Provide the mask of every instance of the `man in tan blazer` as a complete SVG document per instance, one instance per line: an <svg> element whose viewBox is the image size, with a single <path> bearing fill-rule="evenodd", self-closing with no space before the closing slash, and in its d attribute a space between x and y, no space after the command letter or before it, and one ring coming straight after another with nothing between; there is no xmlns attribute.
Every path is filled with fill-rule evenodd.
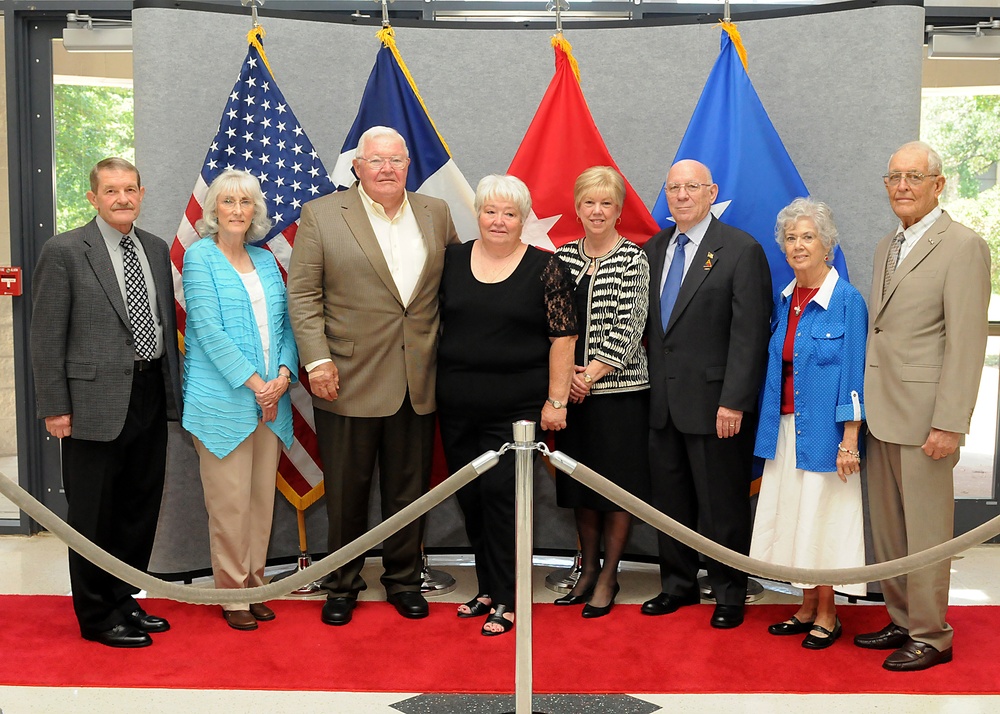
<svg viewBox="0 0 1000 714"><path fill-rule="evenodd" d="M900 220L899 227L880 241L875 251L865 387L868 433L868 482L873 538L877 560L886 561L921 551L951 539L954 526L953 469L977 399L987 337L987 309L991 292L989 250L983 238L955 221L937 205L945 183L940 156L922 141L903 145L891 158L885 180L891 207ZM891 671L921 670L952 660L952 629L945 620L949 592L950 562L944 561L881 583L891 622L880 631L854 637L857 647L893 650L882 666Z"/></svg>
<svg viewBox="0 0 1000 714"><path fill-rule="evenodd" d="M437 335L439 322L438 293L446 245L459 240L445 201L405 191L409 160L405 140L392 128L374 127L361 135L353 165L361 184L304 204L290 263L287 286L291 322L313 396L317 436L323 465L331 553L366 533L369 497L374 468L379 465L382 518L390 517L422 495L428 488L433 445ZM405 618L425 618L428 605L420 592L422 523L421 518L384 541L382 583L388 599ZM321 613L324 624L345 625L351 620L358 593L367 587L360 574L364 560L361 556L331 574L323 585L328 597Z"/></svg>

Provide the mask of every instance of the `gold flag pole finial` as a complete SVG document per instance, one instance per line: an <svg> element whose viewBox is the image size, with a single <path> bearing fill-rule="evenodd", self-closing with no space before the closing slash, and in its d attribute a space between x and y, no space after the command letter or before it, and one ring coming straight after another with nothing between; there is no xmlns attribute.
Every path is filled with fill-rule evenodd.
<svg viewBox="0 0 1000 714"><path fill-rule="evenodd" d="M265 0L241 0L242 5L251 7L252 26L254 30L259 27L258 14L257 7L264 5Z"/></svg>

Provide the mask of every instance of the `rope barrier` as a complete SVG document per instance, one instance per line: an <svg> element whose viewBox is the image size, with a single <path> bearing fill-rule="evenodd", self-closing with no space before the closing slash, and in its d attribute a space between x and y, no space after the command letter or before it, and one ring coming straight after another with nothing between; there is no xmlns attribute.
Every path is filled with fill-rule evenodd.
<svg viewBox="0 0 1000 714"><path fill-rule="evenodd" d="M4 475L0 473L0 492L32 518L55 535L69 547L91 562L118 578L151 594L186 603L207 605L265 601L280 597L319 579L366 552L406 525L427 512L497 463L499 456L496 451L488 451L462 468L442 483L372 529L362 536L310 566L275 583L247 589L210 589L173 583L154 577L123 562L105 551L83 536L22 488Z"/></svg>
<svg viewBox="0 0 1000 714"><path fill-rule="evenodd" d="M506 444L498 451L488 451L456 472L440 484L357 539L306 568L275 583L248 589L226 589L204 588L173 583L154 577L119 560L84 537L12 480L0 473L0 492L25 513L55 535L69 547L96 565L122 580L151 594L190 604L225 604L276 599L315 581L365 553L404 526L423 515L495 465L510 445ZM890 561L853 568L835 569L810 569L781 566L755 559L722 546L681 524L560 451L550 452L542 442L536 448L547 456L553 465L650 525L710 558L749 574L777 581L837 585L878 581L909 573L955 556L1000 534L1000 515L962 535L923 551Z"/></svg>
<svg viewBox="0 0 1000 714"><path fill-rule="evenodd" d="M831 585L873 582L899 576L951 558L973 546L980 544L1000 534L1000 515L960 536L928 549L894 560L852 568L832 569L810 569L781 566L755 559L717 544L671 518L562 452L544 450L553 465L659 530L712 559L747 573L777 581Z"/></svg>

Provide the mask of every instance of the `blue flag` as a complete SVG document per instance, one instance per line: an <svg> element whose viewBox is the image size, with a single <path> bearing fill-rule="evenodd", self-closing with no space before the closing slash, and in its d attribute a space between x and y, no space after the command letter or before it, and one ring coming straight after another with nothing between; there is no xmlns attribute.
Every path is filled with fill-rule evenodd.
<svg viewBox="0 0 1000 714"><path fill-rule="evenodd" d="M779 293L793 279L793 273L774 237L776 215L795 198L808 196L808 191L769 118L752 84L730 34L725 29L722 34L720 54L710 74L673 162L688 159L696 160L708 166L720 191L711 212L723 222L746 231L762 244L770 266L774 293ZM661 190L651 214L662 228L672 223L665 193ZM842 278L849 279L846 263L839 246L834 249L833 264Z"/></svg>
<svg viewBox="0 0 1000 714"><path fill-rule="evenodd" d="M478 225L473 207L474 192L452 158L447 146L437 131L396 49L391 27L377 33L383 43L363 94L355 121L346 138L332 176L339 188L347 188L356 181L351 164L361 135L373 126L388 126L398 131L405 140L411 160L406 188L445 200L449 204L456 229L464 242L479 237Z"/></svg>

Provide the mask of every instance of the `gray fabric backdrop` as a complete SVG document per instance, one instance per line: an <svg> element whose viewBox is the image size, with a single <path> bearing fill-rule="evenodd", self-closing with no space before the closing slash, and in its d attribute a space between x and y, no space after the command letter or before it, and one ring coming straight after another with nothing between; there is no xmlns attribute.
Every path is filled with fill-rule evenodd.
<svg viewBox="0 0 1000 714"><path fill-rule="evenodd" d="M874 243L895 224L880 179L893 148L919 134L923 8L889 5L739 22L754 86L811 193L834 207L852 281L867 296ZM147 188L141 226L169 240L175 232L244 57L249 15L138 6L133 12L136 158ZM567 26L566 35L580 64L582 86L595 120L616 162L649 208L653 204L718 51L720 28L697 24L614 28ZM473 188L483 175L506 170L553 74L552 29L429 25L396 27L396 41L432 116ZM265 47L276 81L330 171L354 118L378 48L377 27L343 19L331 22L263 16ZM172 436L168 481L152 568L156 572L177 572L209 567L206 518L195 456L189 441L178 429ZM549 479L539 473L538 547L574 548L575 538L571 516L556 509ZM427 544L431 546L466 546L457 507L448 502L431 516ZM271 556L296 555L298 548L294 510L278 496ZM307 512L310 551L325 551L325 513L319 503ZM642 526L633 537L634 553L655 553L654 533Z"/></svg>

